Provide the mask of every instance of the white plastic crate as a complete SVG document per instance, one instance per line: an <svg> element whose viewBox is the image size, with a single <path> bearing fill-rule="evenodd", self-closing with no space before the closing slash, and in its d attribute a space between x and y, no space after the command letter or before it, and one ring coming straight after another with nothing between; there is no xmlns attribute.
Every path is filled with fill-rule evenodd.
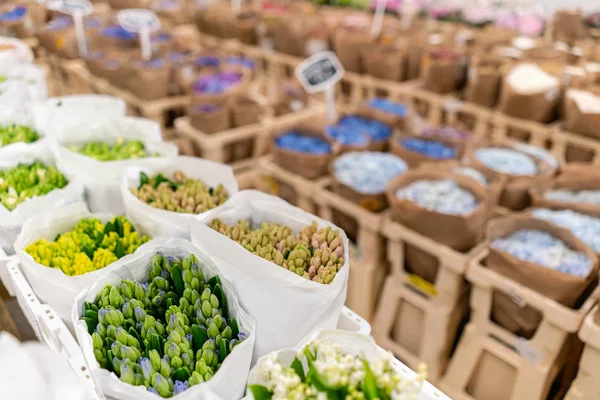
<svg viewBox="0 0 600 400"><path fill-rule="evenodd" d="M95 400L104 399L102 395L96 392L93 380L89 373L82 353L76 340L65 324L50 306L41 303L35 294L22 272L16 257L3 257L0 253L0 262L5 261L4 271L6 276L2 276L2 280L10 285L21 309L34 331L39 340L45 343L56 353L66 357L75 372L89 386L91 399ZM369 323L346 307L344 307L337 327L343 330L365 334L370 334L371 328ZM419 400L428 400L431 398L427 397ZM440 400L444 398L435 398Z"/></svg>
<svg viewBox="0 0 600 400"><path fill-rule="evenodd" d="M56 353L66 358L77 376L85 382L89 390L90 400L96 400L104 399L95 391L95 386L77 342L67 327L51 307L40 302L22 273L16 257L7 263L6 268L19 305L39 340L47 345Z"/></svg>
<svg viewBox="0 0 600 400"><path fill-rule="evenodd" d="M11 260L15 258L15 256L8 256L0 246L0 280L5 288L6 288L10 296L14 297L15 295L14 289L9 274L8 269L8 264Z"/></svg>

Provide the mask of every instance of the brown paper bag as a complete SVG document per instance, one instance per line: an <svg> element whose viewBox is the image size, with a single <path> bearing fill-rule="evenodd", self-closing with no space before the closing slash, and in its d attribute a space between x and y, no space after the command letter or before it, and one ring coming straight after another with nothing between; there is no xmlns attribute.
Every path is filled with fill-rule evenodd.
<svg viewBox="0 0 600 400"><path fill-rule="evenodd" d="M493 214L499 205L500 197L506 181L505 177L499 175L479 168L475 166L470 166L462 164L457 160L450 160L446 162L434 163L424 163L419 166L417 170L446 171L461 175L460 173L453 171L457 168L466 167L474 169L481 173L487 179L487 185L481 185L486 189L487 203L487 209L490 216ZM477 180L465 175L464 176L475 181L480 184L482 184Z"/></svg>
<svg viewBox="0 0 600 400"><path fill-rule="evenodd" d="M600 175L590 175L585 173L573 174L569 173L562 175L540 187L530 189L529 191L532 201L532 205L535 207L560 208L566 208L585 213L591 214L600 215L600 204L581 203L571 202L563 202L545 198L544 194L549 191L556 190L582 191L580 190L600 190Z"/></svg>
<svg viewBox="0 0 600 400"><path fill-rule="evenodd" d="M362 48L361 61L366 73L377 78L393 81L400 81L404 80L405 72L406 53L405 49L392 45L376 44L376 45Z"/></svg>
<svg viewBox="0 0 600 400"><path fill-rule="evenodd" d="M257 27L260 21L259 15L253 12L245 12L239 14L235 22L236 36L240 42L251 45L256 45L258 41Z"/></svg>
<svg viewBox="0 0 600 400"><path fill-rule="evenodd" d="M307 179L313 180L321 177L327 174L329 164L339 153L339 146L333 142L324 134L323 125L315 122L306 122L298 125L290 129L285 129L285 131L275 132L272 136L272 140L271 145L275 163L283 168L288 170ZM279 148L275 143L276 138L291 130L293 130L307 136L318 137L330 143L332 148L332 152L328 154L308 154Z"/></svg>
<svg viewBox="0 0 600 400"><path fill-rule="evenodd" d="M426 137L411 135L404 135L399 137L392 137L391 142L390 149L392 153L404 160L411 169L418 167L420 164L428 162L439 163L450 161L447 159L434 159L424 154L414 151L406 149L402 144L402 140L412 138L414 138L426 141L435 141L440 142L455 149L456 151L456 157L453 159L461 159L465 149L464 144L456 141L450 140L448 138L432 135Z"/></svg>
<svg viewBox="0 0 600 400"><path fill-rule="evenodd" d="M333 162L329 166L329 174L333 177L332 191L341 197L358 205L372 212L379 212L387 208L388 204L385 192L383 192L376 194L367 194L361 193L346 185L339 181L334 173Z"/></svg>
<svg viewBox="0 0 600 400"><path fill-rule="evenodd" d="M274 37L276 49L286 54L298 57L304 57L308 32L308 28L304 19L304 17L298 17L286 14L279 17L279 23L274 25Z"/></svg>
<svg viewBox="0 0 600 400"><path fill-rule="evenodd" d="M357 73L361 73L365 71L365 69L361 59L362 52L374 45L374 39L369 33L363 29L347 27L338 27L334 34L334 44L336 51L336 53L343 67L348 71Z"/></svg>
<svg viewBox="0 0 600 400"><path fill-rule="evenodd" d="M392 217L406 227L415 231L457 251L464 252L475 246L482 237L484 228L488 213L487 207L488 201L485 188L473 179L447 171L437 171L427 168L407 172L393 179L386 188L386 197L392 211ZM457 182L459 186L471 192L479 200L479 205L468 215L464 216L444 214L425 209L410 201L396 198L396 193L398 189L417 181L426 180L440 180L442 179L451 179ZM435 282L439 265L438 259L414 246L407 246L405 248L405 258L409 271L432 283Z"/></svg>
<svg viewBox="0 0 600 400"><path fill-rule="evenodd" d="M18 38L23 39L32 37L35 31L35 27L34 20L31 14L31 8L26 4L9 4L5 5L0 5L0 14L11 11L17 8L22 7L26 9L25 14L21 18L14 20L6 20L0 22L0 28L4 28L13 34Z"/></svg>
<svg viewBox="0 0 600 400"><path fill-rule="evenodd" d="M146 8L150 6L149 1L141 0L108 0L110 7L115 10L118 10L134 8Z"/></svg>
<svg viewBox="0 0 600 400"><path fill-rule="evenodd" d="M234 100L231 107L233 123L234 127L240 127L257 123L259 122L263 109L259 103L245 95Z"/></svg>
<svg viewBox="0 0 600 400"><path fill-rule="evenodd" d="M486 107L493 108L497 104L499 96L502 78L505 73L505 69L508 65L507 59L503 57L483 54L472 58L468 73L466 93L466 100L473 103Z"/></svg>
<svg viewBox="0 0 600 400"><path fill-rule="evenodd" d="M308 95L302 87L297 81L282 81L280 84L276 99L273 108L274 108L275 116L280 116L288 113L302 110L309 103Z"/></svg>
<svg viewBox="0 0 600 400"><path fill-rule="evenodd" d="M554 118L557 106L560 100L560 91L558 86L545 92L530 94L523 94L518 92L504 81L502 84L501 94L498 109L508 116L544 123L550 123Z"/></svg>
<svg viewBox="0 0 600 400"><path fill-rule="evenodd" d="M124 85L131 93L143 100L154 100L168 97L169 92L170 64L168 60L164 59L159 59L146 62L136 61L130 62L127 68L127 80Z"/></svg>
<svg viewBox="0 0 600 400"><path fill-rule="evenodd" d="M494 147L516 150L510 142L502 144L488 144L484 143L478 146L473 147L466 152L465 159L466 164L474 167L491 175L497 175L505 178L504 188L500 197L500 205L513 210L521 210L528 207L531 202L528 191L532 188L541 187L551 181L557 170L557 166L552 166L547 162L526 152L537 164L538 174L534 176L519 176L500 173L488 167L476 158L474 153L477 148Z"/></svg>
<svg viewBox="0 0 600 400"><path fill-rule="evenodd" d="M489 254L485 262L488 268L555 301L568 307L575 306L586 289L597 282L598 268L598 259L596 254L584 243L578 239L568 230L546 221L536 219L526 214L519 214L493 220L489 223L486 233L486 243L489 249ZM506 252L495 249L491 244L494 239L504 237L523 229L542 230L563 241L571 248L584 253L593 263L588 276L584 278L573 276L549 269L533 263L520 260ZM541 317L538 312L528 307L524 308L517 304L507 295L503 293L496 293L492 309L492 318L511 332L531 337L539 324Z"/></svg>
<svg viewBox="0 0 600 400"><path fill-rule="evenodd" d="M224 105L213 105L215 106L207 105L193 104L188 107L188 113L190 117L190 122L193 127L207 134L212 134L224 131L230 128L231 126L229 115L229 110Z"/></svg>
<svg viewBox="0 0 600 400"><path fill-rule="evenodd" d="M580 134L594 138L600 139L600 114L584 113L578 107L576 101L571 98L567 95L565 98L565 106L564 123L567 130L571 132Z"/></svg>
<svg viewBox="0 0 600 400"><path fill-rule="evenodd" d="M578 40L583 39L587 36L584 24L583 15L581 11L560 10L554 13L554 36L555 40L569 43L573 43Z"/></svg>
<svg viewBox="0 0 600 400"><path fill-rule="evenodd" d="M465 69L463 65L463 56L450 50L445 50L435 49L427 52L423 57L421 66L423 82L423 88L436 93L444 94L453 92L458 90L464 79Z"/></svg>

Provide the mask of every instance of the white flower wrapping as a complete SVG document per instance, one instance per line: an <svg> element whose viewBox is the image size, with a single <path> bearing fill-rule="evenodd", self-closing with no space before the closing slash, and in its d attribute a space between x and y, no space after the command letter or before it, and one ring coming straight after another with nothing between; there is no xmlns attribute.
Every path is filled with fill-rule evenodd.
<svg viewBox="0 0 600 400"><path fill-rule="evenodd" d="M423 378L394 359L392 355L377 346L373 338L368 335L337 330L323 330L293 348L283 349L261 357L250 372L248 380L248 385L256 384L266 386L273 363L277 361L283 365L289 367L299 352L303 351L306 345L312 342L330 343L339 346L351 355L363 357L372 364L375 360L389 357L392 367L401 376L404 389L401 399L427 400L432 399L421 388L422 383L427 387L431 386L423 382ZM303 364L305 372L307 369L306 357L302 355L298 357ZM245 400L255 399L248 389ZM440 393L438 399L448 399Z"/></svg>
<svg viewBox="0 0 600 400"><path fill-rule="evenodd" d="M125 117L126 113L126 104L122 99L112 96L92 94L74 95L59 97L54 97L42 102L33 104L31 110L35 126L38 131L47 135L52 134L59 134L70 127L84 124L87 122L100 121L108 119L121 119Z"/></svg>
<svg viewBox="0 0 600 400"><path fill-rule="evenodd" d="M215 209L191 224L192 243L210 252L220 263L224 276L233 283L242 305L257 320L257 337L254 352L254 360L277 349L294 347L307 337L322 329L334 329L337 325L346 296L349 271L349 240L340 228L340 236L343 240L344 252L344 264L330 284L321 284L305 279L253 254L232 240L207 226L213 218L219 218L228 225L235 224L242 219L250 220L253 224L268 222L288 225L296 233L316 220L320 227L330 226L339 229L332 224L287 203L279 198L256 191L242 191L231 197L226 204Z"/></svg>
<svg viewBox="0 0 600 400"><path fill-rule="evenodd" d="M160 135L160 128L156 122L141 118L126 117L121 119L107 119L100 121L86 122L63 130L57 137L55 148L59 166L69 178L75 177L85 186L88 204L93 212L111 212L117 214L124 214L124 209L120 187L123 174L130 165L137 165L141 167L150 166L157 158L176 156L179 149L173 144L162 142ZM101 161L70 150L69 146L82 146L91 141L99 141L113 143L122 138L124 140L142 140L148 153L158 153L160 156L125 160Z"/></svg>
<svg viewBox="0 0 600 400"><path fill-rule="evenodd" d="M116 400L159 400L159 396L147 391L144 386L136 387L123 382L113 373L100 367L94 356L92 339L84 321L80 321L84 302L93 302L106 284L117 284L125 278L140 282L148 281L152 257L158 252L167 255L182 257L195 254L199 260L206 278L208 279L216 275L220 275L227 301L229 313L237 319L241 330L248 335L247 339L235 347L232 353L227 357L218 371L208 382L193 386L173 398L180 400L203 399L239 399L244 393L252 356L252 351L256 335L255 320L242 308L231 283L226 280L220 268L206 252L194 246L188 240L162 238L147 243L141 246L135 254L122 263L109 274L97 280L96 284L78 295L71 310L71 320L75 328L76 335L95 385L102 394Z"/></svg>
<svg viewBox="0 0 600 400"><path fill-rule="evenodd" d="M69 183L63 188L53 190L43 196L34 197L21 203L11 211L6 208L0 202L0 245L8 254L12 253L13 245L25 221L32 217L56 208L61 207L77 202L83 201L84 187L75 179L69 179ZM49 165L56 165L56 160L46 140L42 140L37 145L14 145L21 151L14 151L0 152L0 170L11 169L22 163L30 164L37 160Z"/></svg>
<svg viewBox="0 0 600 400"><path fill-rule="evenodd" d="M59 208L27 220L15 242L14 247L24 274L34 291L41 301L53 307L61 318L68 322L73 302L77 294L117 268L134 256L127 255L103 268L86 274L75 276L68 276L61 270L45 266L38 263L23 249L39 239L45 239L49 241L54 241L57 235L72 230L79 221L84 218L94 217L100 219L104 224L114 216L110 214L93 214L88 211L84 203L78 203L67 207Z"/></svg>
<svg viewBox="0 0 600 400"><path fill-rule="evenodd" d="M0 39L0 47L5 47L0 52L0 65L5 65L28 64L32 63L34 59L34 54L30 47L24 42L19 39L1 36Z"/></svg>
<svg viewBox="0 0 600 400"><path fill-rule="evenodd" d="M150 177L160 172L167 177L171 178L176 170L181 170L189 177L202 180L207 186L214 187L222 183L231 198L239 190L233 171L230 166L194 157L182 156L168 158L151 160L143 167L131 166L126 169L121 185L121 193L126 215L134 223L145 233L153 237L163 236L190 239L190 230L189 225L194 216L202 217L206 213L196 214L181 213L155 208L143 202L131 193L131 189L138 188L140 183L140 173L144 172Z"/></svg>

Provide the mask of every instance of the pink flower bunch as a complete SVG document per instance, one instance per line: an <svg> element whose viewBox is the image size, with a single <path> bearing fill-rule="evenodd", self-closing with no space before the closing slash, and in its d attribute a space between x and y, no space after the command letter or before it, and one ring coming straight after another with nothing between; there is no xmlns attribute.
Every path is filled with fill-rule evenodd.
<svg viewBox="0 0 600 400"><path fill-rule="evenodd" d="M544 30L545 22L544 18L539 15L535 14L528 14L520 17L519 20L518 30L520 34L528 36L540 36Z"/></svg>

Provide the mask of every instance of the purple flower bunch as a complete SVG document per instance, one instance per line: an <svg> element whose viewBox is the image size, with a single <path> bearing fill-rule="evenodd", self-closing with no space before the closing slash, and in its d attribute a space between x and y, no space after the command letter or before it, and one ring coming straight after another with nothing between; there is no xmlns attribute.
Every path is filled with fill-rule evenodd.
<svg viewBox="0 0 600 400"><path fill-rule="evenodd" d="M225 71L200 77L194 84L194 92L200 94L217 94L222 93L241 82L243 76L241 72L233 71Z"/></svg>

